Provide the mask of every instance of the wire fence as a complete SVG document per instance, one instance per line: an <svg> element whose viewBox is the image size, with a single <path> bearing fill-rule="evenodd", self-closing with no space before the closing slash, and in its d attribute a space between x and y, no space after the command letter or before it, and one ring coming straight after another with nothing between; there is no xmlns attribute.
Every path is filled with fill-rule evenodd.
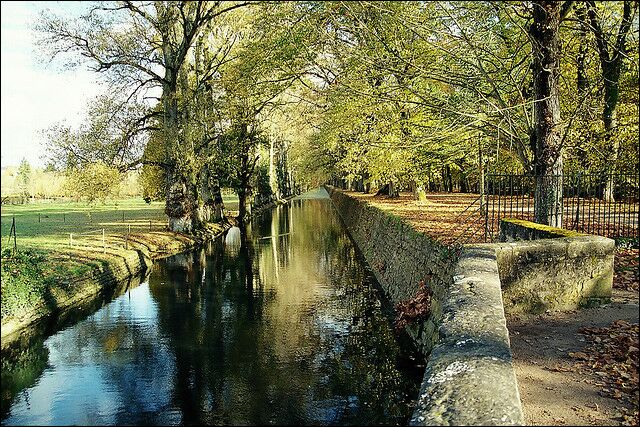
<svg viewBox="0 0 640 427"><path fill-rule="evenodd" d="M80 233L69 233L68 247L72 249L79 249L92 250L101 249L103 253L106 253L108 249L118 249L122 248L128 250L131 239L132 230L130 224L124 232L119 234L107 233L105 228L92 230Z"/></svg>
<svg viewBox="0 0 640 427"><path fill-rule="evenodd" d="M14 252L22 246L59 247L90 250L100 250L104 252L110 247L120 247L128 249L131 234L163 231L167 231L167 218L161 210L149 209L115 210L96 211L81 210L58 212L39 212L35 210L20 211L10 215L3 215L1 231L3 248L7 245L11 245Z"/></svg>

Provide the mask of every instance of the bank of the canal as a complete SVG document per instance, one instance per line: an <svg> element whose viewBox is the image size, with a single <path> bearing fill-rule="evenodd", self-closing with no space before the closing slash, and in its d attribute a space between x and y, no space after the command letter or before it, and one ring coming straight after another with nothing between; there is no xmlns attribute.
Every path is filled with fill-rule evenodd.
<svg viewBox="0 0 640 427"><path fill-rule="evenodd" d="M345 225L388 297L396 304L415 296L420 282L424 282L432 292L429 312L422 318L405 328L428 359L416 407L411 420L411 425L521 425L524 421L514 369L504 311L495 249L490 246L448 247L415 230L412 226L398 217L347 195L331 186L327 186L333 202Z"/></svg>
<svg viewBox="0 0 640 427"><path fill-rule="evenodd" d="M154 261L193 249L224 234L235 221L232 219L218 223L211 223L197 235L191 235L167 231L136 232L127 236L127 245L108 246L104 252L97 247L93 247L83 250L69 250L62 248L57 251L28 251L23 256L26 265L30 263L41 264L34 266L22 266L27 270L34 267L38 269L36 273L39 277L30 276L19 267L12 272L17 276L24 275L23 281L35 280L42 283L23 291L29 296L16 303L5 301L12 292L8 292L3 283L3 313L0 329L2 348L12 345L17 341L26 341L34 334L38 334L50 329L61 317L73 317L73 310L95 305L97 301L108 301L129 283L148 273ZM290 201L290 197L276 202L271 202L253 210L249 217ZM66 259L73 259L81 268L75 267L62 272ZM9 315L5 313L5 305L21 304L21 307L8 309ZM28 257L36 257L40 260L32 261ZM22 285L29 288L29 284Z"/></svg>
<svg viewBox="0 0 640 427"><path fill-rule="evenodd" d="M156 261L146 282L129 289L84 319L38 341L19 353L2 358L2 424L236 424L326 424L355 425L406 424L413 410L423 371L412 361L413 349L404 345L392 330L392 313L375 278L366 267L325 192L320 191L255 215L243 240L236 229L195 249Z"/></svg>
<svg viewBox="0 0 640 427"><path fill-rule="evenodd" d="M48 258L53 257L63 260L67 257L77 257L86 268L79 271L70 271L65 275L58 275L55 280L48 280L41 290L41 294L32 305L2 318L1 331L2 349L11 344L16 340L21 339L21 334L31 335L30 328L41 322L51 322L80 306L90 304L92 299L102 298L106 295L111 294L123 284L147 272L154 261L169 256L192 249L207 240L219 236L229 228L230 224L224 223L211 228L199 237L165 231L131 234L127 249L120 247L110 247L105 252L87 251L80 255L76 253L67 255L63 252L43 254L44 262L56 263ZM16 274L23 273L16 270Z"/></svg>

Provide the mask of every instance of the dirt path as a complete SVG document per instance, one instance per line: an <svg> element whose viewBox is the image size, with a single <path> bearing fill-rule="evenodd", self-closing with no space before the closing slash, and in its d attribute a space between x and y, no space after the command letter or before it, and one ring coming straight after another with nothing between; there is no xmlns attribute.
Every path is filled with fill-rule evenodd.
<svg viewBox="0 0 640 427"><path fill-rule="evenodd" d="M576 360L568 356L570 352L583 351L587 344L585 336L577 332L582 327L609 327L614 320L622 319L634 323L638 323L639 317L638 292L615 290L612 303L601 307L562 313L547 314L530 317L507 317L507 324L510 332L511 348L513 353L515 369L527 425L624 425L621 417L624 405L619 401L600 395L601 387L595 384L599 378L594 374L570 371Z"/></svg>

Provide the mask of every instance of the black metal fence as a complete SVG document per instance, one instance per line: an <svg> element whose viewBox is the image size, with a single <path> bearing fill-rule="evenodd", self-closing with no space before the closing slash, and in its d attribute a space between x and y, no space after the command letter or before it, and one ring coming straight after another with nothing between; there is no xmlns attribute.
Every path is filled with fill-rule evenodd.
<svg viewBox="0 0 640 427"><path fill-rule="evenodd" d="M639 239L639 174L626 174L604 175L586 174L564 175L544 177L548 180L545 184L558 190L562 187L561 197L550 201L550 214L556 223L560 223L562 228L592 234L600 235L616 239ZM484 219L485 241L492 241L498 237L500 219L513 218L534 221L536 208L536 175L517 175L489 174L485 181L484 204L480 210Z"/></svg>

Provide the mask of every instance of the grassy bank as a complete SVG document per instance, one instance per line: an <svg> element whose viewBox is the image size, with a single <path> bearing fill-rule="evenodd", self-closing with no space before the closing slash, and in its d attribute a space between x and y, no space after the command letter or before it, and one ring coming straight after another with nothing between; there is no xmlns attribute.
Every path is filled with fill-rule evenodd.
<svg viewBox="0 0 640 427"><path fill-rule="evenodd" d="M2 242L1 314L2 324L33 318L34 311L44 313L54 311L61 301L84 291L81 287L86 286L84 279L99 275L112 266L124 260L136 259L139 250L151 259L169 255L186 250L197 243L197 239L191 236L166 231L166 217L161 203L147 204L140 200L119 200L95 206L72 202L44 203L2 206L1 218ZM15 217L17 236L17 253L13 253L13 238L8 235ZM213 224L208 229L210 236L224 231L223 225ZM234 199L225 200L227 207L234 207Z"/></svg>

